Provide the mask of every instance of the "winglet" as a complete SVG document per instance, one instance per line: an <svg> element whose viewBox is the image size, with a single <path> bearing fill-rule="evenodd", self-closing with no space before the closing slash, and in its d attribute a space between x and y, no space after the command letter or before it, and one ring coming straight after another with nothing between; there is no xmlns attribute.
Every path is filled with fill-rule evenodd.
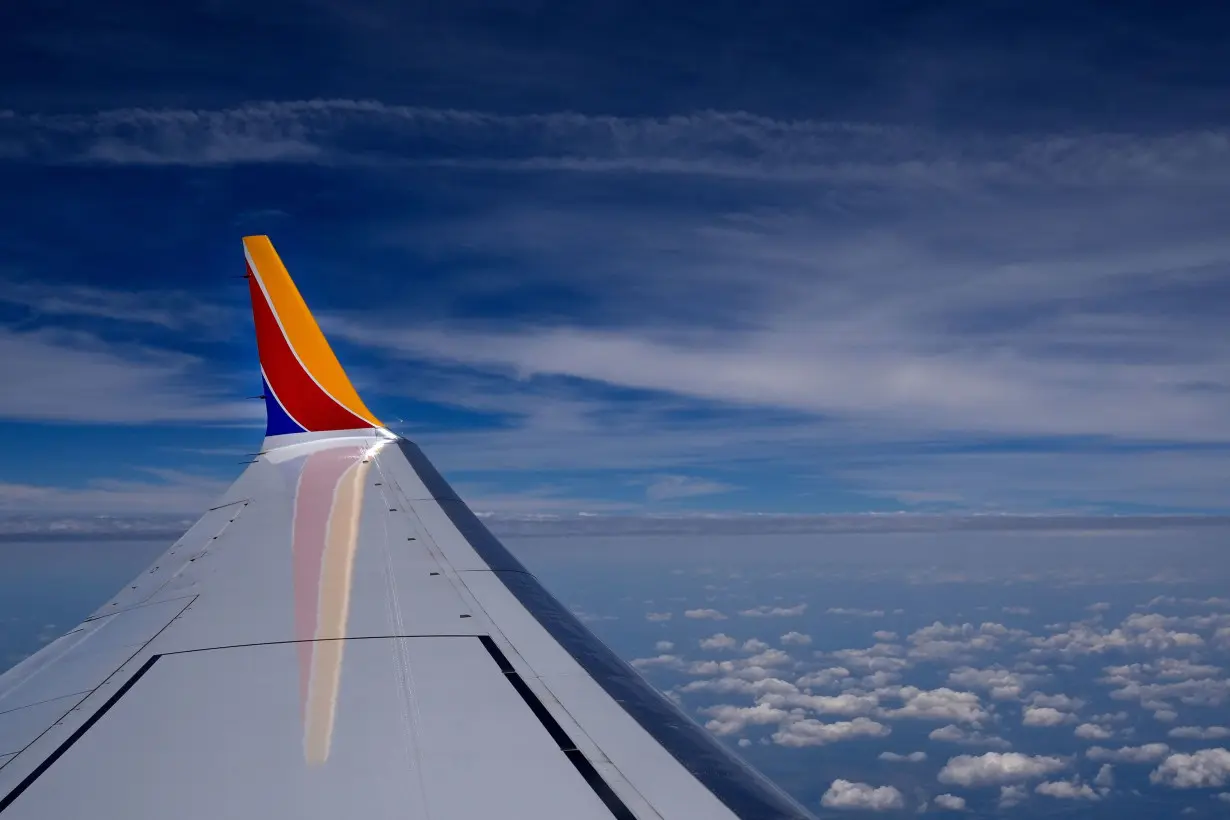
<svg viewBox="0 0 1230 820"><path fill-rule="evenodd" d="M346 430L381 428L382 424L363 403L336 357L267 236L247 236L243 240L267 409L267 436Z"/></svg>

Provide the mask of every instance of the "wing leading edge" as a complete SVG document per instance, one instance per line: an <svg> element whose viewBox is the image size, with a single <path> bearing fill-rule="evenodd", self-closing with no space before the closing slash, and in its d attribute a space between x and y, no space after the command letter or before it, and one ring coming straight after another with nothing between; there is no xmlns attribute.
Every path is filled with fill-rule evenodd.
<svg viewBox="0 0 1230 820"><path fill-rule="evenodd" d="M244 241L268 410L267 436L260 456L211 509L148 570L77 628L0 677L0 820L78 816L299 817L543 818L808 818L806 810L721 745L590 633L482 524L415 445L388 432L360 399L266 237L247 237Z"/></svg>

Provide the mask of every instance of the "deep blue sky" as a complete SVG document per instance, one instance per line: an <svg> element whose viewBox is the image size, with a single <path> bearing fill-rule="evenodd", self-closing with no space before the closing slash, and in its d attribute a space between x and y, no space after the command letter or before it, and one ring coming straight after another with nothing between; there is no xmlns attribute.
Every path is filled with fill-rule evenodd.
<svg viewBox="0 0 1230 820"><path fill-rule="evenodd" d="M936 511L1225 512L1230 506L1228 347L1230 172L1230 13L1221 3L881 2L266 2L50 3L7 8L0 50L0 507L11 512L195 513L230 479L261 436L258 381L238 240L243 233L270 233L373 409L420 443L479 509L510 511Z"/></svg>

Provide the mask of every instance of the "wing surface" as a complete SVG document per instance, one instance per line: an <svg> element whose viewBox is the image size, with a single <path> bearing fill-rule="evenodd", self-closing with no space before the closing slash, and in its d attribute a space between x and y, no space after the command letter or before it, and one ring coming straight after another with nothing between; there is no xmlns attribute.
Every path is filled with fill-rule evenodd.
<svg viewBox="0 0 1230 820"><path fill-rule="evenodd" d="M244 239L268 406L268 432L260 455L208 512L148 569L80 625L0 677L0 820L94 817L261 818L598 818L683 820L808 818L806 810L724 748L593 636L480 522L414 444L385 430L359 398L266 237Z"/></svg>

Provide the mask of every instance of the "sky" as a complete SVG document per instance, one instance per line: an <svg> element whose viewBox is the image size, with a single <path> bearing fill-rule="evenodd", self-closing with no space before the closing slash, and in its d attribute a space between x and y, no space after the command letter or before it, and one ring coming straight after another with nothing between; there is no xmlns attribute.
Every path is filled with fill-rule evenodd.
<svg viewBox="0 0 1230 820"><path fill-rule="evenodd" d="M1230 68L1230 10L1223 3L832 0L823 2L266 0L107 4L54 0L5 8L0 56L0 671L72 626L163 551L236 477L264 434L259 372L239 237L268 233L367 403L393 430L414 440L512 549L621 656L819 816L1216 817L1230 805L1230 568L1224 559L1230 500Z"/></svg>
<svg viewBox="0 0 1230 820"><path fill-rule="evenodd" d="M653 532L631 519L562 518L493 522L498 535L595 633L702 724L820 817L1079 818L1091 820L1225 817L1230 801L1230 569L1224 546L1230 529L1163 519L1125 529L1110 519L1090 519L1065 529L989 531L835 532L813 517L792 531L733 531L725 520L658 520ZM0 670L51 640L100 605L166 548L166 540L78 540L0 541L0 641ZM355 685L343 671L341 687Z"/></svg>
<svg viewBox="0 0 1230 820"><path fill-rule="evenodd" d="M8 8L0 41L0 510L15 518L194 516L231 481L261 438L260 384L238 238L261 232L271 236L367 402L396 431L416 440L478 510L508 515L737 513L1224 514L1230 509L1227 224L1230 181L1230 12L1220 3L968 2L504 2L396 3L371 0L96 4L66 0Z"/></svg>

